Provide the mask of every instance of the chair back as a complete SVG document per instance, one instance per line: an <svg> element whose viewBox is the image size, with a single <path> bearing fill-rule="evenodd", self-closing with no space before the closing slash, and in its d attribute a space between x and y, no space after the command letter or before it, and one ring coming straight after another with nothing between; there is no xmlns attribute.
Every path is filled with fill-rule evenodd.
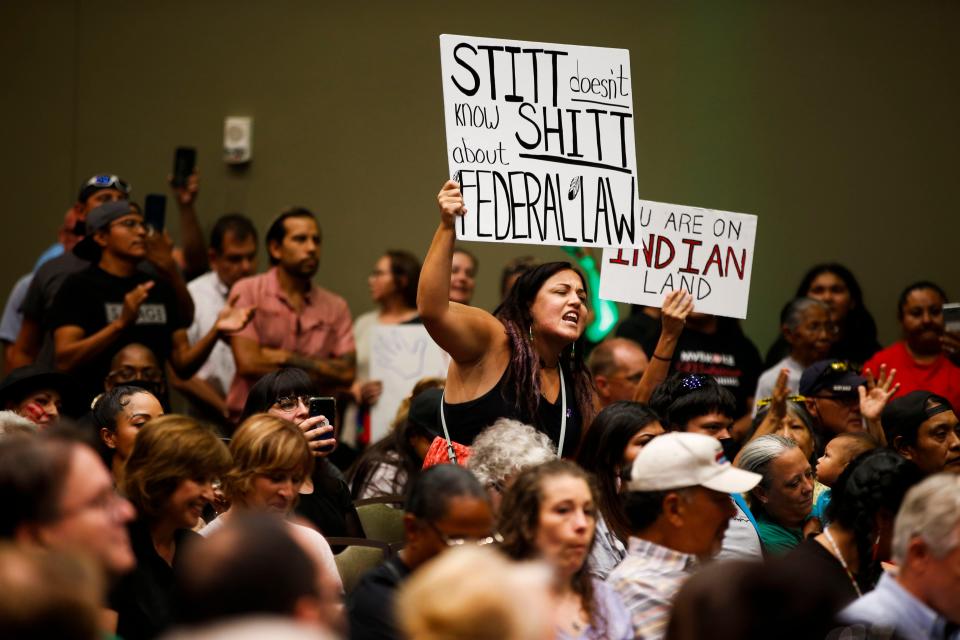
<svg viewBox="0 0 960 640"><path fill-rule="evenodd" d="M326 540L333 546L343 546L344 550L334 556L345 594L349 595L357 585L364 574L368 571L380 565L385 559L391 555L389 545L376 541L362 538L340 537L330 537Z"/></svg>
<svg viewBox="0 0 960 640"><path fill-rule="evenodd" d="M391 499L387 498L355 501L355 505L358 516L366 538L387 543L396 543L404 540L404 533L403 522L404 512L402 503L395 498Z"/></svg>

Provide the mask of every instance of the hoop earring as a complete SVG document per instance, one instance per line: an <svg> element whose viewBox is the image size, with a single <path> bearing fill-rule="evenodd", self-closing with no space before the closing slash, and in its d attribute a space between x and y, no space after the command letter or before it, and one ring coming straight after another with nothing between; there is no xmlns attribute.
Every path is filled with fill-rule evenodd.
<svg viewBox="0 0 960 640"><path fill-rule="evenodd" d="M528 326L528 341L532 344L534 339L532 327L532 324Z"/></svg>

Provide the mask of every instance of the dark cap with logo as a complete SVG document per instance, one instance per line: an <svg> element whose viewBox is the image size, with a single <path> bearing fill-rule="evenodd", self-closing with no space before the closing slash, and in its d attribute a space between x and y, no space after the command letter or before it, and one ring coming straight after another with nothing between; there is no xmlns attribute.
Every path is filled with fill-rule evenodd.
<svg viewBox="0 0 960 640"><path fill-rule="evenodd" d="M106 174L98 174L93 176L81 185L78 195L78 203L85 203L88 198L100 191L110 189L114 189L122 193L128 199L131 189L130 184L116 175Z"/></svg>
<svg viewBox="0 0 960 640"><path fill-rule="evenodd" d="M834 395L856 395L858 386L866 384L866 379L857 372L849 363L839 360L822 360L805 369L801 377L799 388L800 394L808 397L815 396L822 391L830 392Z"/></svg>
<svg viewBox="0 0 960 640"><path fill-rule="evenodd" d="M941 413L954 410L952 406L946 398L928 391L919 390L911 392L890 401L883 410L881 416L881 421L888 443L892 444L895 437L903 436L910 442L915 441L917 433L921 424L931 418Z"/></svg>

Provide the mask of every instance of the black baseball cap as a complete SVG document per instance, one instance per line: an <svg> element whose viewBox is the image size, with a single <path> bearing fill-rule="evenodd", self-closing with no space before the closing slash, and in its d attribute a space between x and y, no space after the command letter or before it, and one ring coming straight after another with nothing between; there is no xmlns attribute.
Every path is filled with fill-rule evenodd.
<svg viewBox="0 0 960 640"><path fill-rule="evenodd" d="M130 184L116 175L108 174L97 174L90 178L81 185L78 196L78 203L84 203L91 196L99 191L110 189L115 189L124 194L124 199L128 198L132 188Z"/></svg>
<svg viewBox="0 0 960 640"><path fill-rule="evenodd" d="M443 437L443 432L440 421L440 416L442 393L442 389L432 388L423 391L411 400L407 420L412 424L426 432L432 437Z"/></svg>
<svg viewBox="0 0 960 640"><path fill-rule="evenodd" d="M93 261L99 260L101 248L93 239L94 233L108 226L111 222L131 213L138 212L128 200L119 200L100 205L94 209L87 215L85 223L85 237L73 249L74 254L83 259Z"/></svg>
<svg viewBox="0 0 960 640"><path fill-rule="evenodd" d="M821 391L829 391L836 395L845 395L858 394L857 387L866 384L866 379L853 367L848 362L840 360L822 360L806 368L803 372L799 386L799 391L801 395L809 397L815 396Z"/></svg>
<svg viewBox="0 0 960 640"><path fill-rule="evenodd" d="M906 394L890 401L883 410L881 416L881 423L888 443L892 444L895 437L906 436L909 441L915 440L917 431L923 422L941 413L954 410L952 406L946 398L929 391L918 390Z"/></svg>

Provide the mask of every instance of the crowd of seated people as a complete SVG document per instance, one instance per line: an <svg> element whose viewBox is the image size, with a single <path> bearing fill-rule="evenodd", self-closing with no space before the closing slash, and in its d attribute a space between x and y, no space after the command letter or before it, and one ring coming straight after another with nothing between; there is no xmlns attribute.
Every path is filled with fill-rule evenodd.
<svg viewBox="0 0 960 640"><path fill-rule="evenodd" d="M457 182L445 182L437 197L438 227L425 246L383 250L370 273L319 272L323 217L302 206L281 211L262 235L250 219L234 212L210 221L209 239L201 238L197 174L174 192L181 212L181 246L146 223L129 184L113 174L84 181L56 243L13 290L4 315L5 373L0 383L0 631L2 637L124 638L276 637L381 639L500 638L520 639L842 637L960 638L960 376L960 336L946 330L943 308L950 298L935 282L918 281L892 300L903 338L883 350L856 276L840 263L813 266L777 319L780 333L764 359L736 321L699 313L689 291L670 291L659 308L637 308L601 343L585 337L591 318L589 280L570 262L519 257L504 265L496 310L473 306L479 260L456 241L455 222L465 209ZM426 333L450 358L448 375L389 390L371 366L377 332L404 325ZM346 277L368 282L373 310L354 316L336 288ZM405 396L385 432L370 417L396 395ZM271 267L256 274L257 250L264 250Z"/></svg>

